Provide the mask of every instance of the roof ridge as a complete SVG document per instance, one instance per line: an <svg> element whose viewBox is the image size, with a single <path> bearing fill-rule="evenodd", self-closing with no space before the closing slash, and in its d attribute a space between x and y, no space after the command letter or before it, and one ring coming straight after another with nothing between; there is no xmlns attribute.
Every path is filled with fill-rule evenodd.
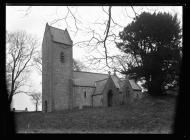
<svg viewBox="0 0 190 140"><path fill-rule="evenodd" d="M92 72L82 71L74 71L72 72L78 72L85 73L98 74L107 75L109 74L99 73Z"/></svg>
<svg viewBox="0 0 190 140"><path fill-rule="evenodd" d="M109 78L105 78L105 79L94 81L97 82L107 80Z"/></svg>
<svg viewBox="0 0 190 140"><path fill-rule="evenodd" d="M59 30L65 31L66 30L55 27L49 25L49 27Z"/></svg>

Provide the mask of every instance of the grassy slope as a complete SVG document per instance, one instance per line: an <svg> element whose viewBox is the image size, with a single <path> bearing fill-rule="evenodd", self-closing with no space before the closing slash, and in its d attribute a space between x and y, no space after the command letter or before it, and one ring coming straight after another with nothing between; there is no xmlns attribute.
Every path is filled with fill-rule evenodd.
<svg viewBox="0 0 190 140"><path fill-rule="evenodd" d="M171 97L162 97L158 99L155 99L151 97L147 97L137 102L132 105L124 105L115 107L105 108L87 108L80 110L75 110L58 112L43 114L42 112L20 113L16 113L16 120L17 128L18 132L23 133L28 132L33 133L37 132L44 133L60 133L64 132L66 133L91 132L100 133L104 132L109 133L109 132L124 133L170 133L172 125L174 121L175 105L175 98Z"/></svg>

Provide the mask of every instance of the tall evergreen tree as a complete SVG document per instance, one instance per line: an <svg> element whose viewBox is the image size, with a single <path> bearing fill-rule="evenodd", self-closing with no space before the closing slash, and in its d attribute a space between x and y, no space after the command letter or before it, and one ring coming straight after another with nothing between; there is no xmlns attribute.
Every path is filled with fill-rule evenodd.
<svg viewBox="0 0 190 140"><path fill-rule="evenodd" d="M134 65L128 65L128 71L123 73L137 79L143 79L146 81L144 85L148 90L150 94L159 95L165 90L164 87L168 85L173 85L178 83L180 66L182 55L182 50L181 39L182 37L181 32L180 23L177 18L177 15L173 16L168 13L155 13L151 14L151 13L144 12L136 17L135 20L126 27L125 27L123 31L119 33L120 38L122 41L116 43L117 47L122 51L133 56L135 61Z"/></svg>

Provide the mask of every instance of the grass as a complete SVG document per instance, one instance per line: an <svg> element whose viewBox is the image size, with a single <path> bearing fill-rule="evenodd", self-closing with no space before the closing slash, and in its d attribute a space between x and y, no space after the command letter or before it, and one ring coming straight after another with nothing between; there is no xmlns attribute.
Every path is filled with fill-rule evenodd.
<svg viewBox="0 0 190 140"><path fill-rule="evenodd" d="M156 98L150 97L146 97L132 104L106 108L102 107L96 108L85 108L81 110L71 110L49 113L45 114L41 112L31 112L15 113L15 120L17 128L16 128L18 133L172 133L172 126L174 122L175 108L175 97L167 96Z"/></svg>

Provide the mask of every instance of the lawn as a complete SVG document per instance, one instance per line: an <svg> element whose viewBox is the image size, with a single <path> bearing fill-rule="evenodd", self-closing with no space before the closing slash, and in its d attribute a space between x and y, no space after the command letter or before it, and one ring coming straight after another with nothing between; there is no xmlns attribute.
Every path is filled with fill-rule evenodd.
<svg viewBox="0 0 190 140"><path fill-rule="evenodd" d="M176 102L175 97L169 96L166 96L157 98L150 97L146 97L138 101L133 104L106 108L102 107L96 108L85 108L81 110L77 109L58 112L48 113L45 114L41 112L31 112L15 113L16 129L18 133L172 133L172 126L174 122L175 110L175 106Z"/></svg>

